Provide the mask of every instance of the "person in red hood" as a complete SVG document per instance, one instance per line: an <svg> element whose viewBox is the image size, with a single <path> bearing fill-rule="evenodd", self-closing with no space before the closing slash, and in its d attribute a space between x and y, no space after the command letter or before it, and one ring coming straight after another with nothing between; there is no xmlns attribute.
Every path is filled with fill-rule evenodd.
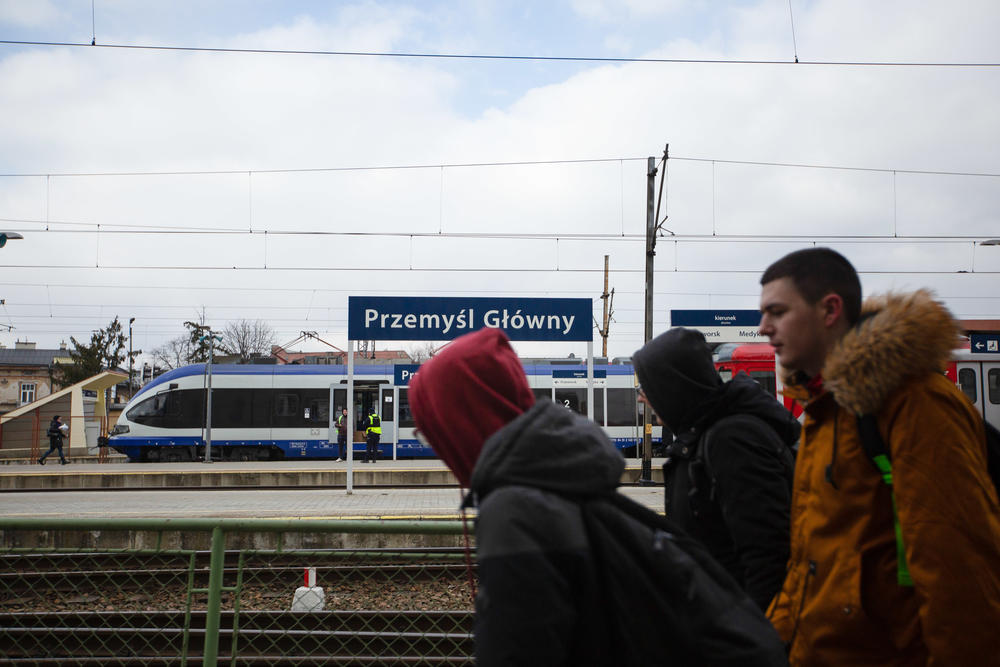
<svg viewBox="0 0 1000 667"><path fill-rule="evenodd" d="M476 600L475 642L476 664L607 665L616 662L603 621L605 615L598 600L600 585L578 506L566 496L615 491L624 468L624 459L595 423L545 399L535 400L522 367L504 332L494 329L484 329L457 339L422 366L410 383L409 400L418 429L479 505L476 531L479 584Z"/></svg>
<svg viewBox="0 0 1000 667"><path fill-rule="evenodd" d="M455 340L421 368L411 382L409 395L411 406L419 428L437 453L453 472L464 489L469 487L473 468L487 438L534 405L535 399L519 360L503 332L495 329L484 329Z"/></svg>

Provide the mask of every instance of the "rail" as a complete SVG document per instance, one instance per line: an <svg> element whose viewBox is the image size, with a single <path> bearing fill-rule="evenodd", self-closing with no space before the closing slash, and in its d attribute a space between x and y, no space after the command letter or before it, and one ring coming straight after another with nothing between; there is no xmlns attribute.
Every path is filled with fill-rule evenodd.
<svg viewBox="0 0 1000 667"><path fill-rule="evenodd" d="M373 664L389 662L412 664L471 664L472 648L468 553L459 547L463 526L457 521L407 521L228 519L38 519L0 518L0 660L7 664L232 664Z"/></svg>

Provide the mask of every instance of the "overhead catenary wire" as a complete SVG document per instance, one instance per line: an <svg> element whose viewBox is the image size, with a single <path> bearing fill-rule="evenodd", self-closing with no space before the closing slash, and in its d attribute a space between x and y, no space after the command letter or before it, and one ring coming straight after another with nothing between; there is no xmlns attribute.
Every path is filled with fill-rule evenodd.
<svg viewBox="0 0 1000 667"><path fill-rule="evenodd" d="M373 267L295 266L280 267L212 265L188 266L101 265L96 267L91 265L40 264L34 265L21 265L11 264L0 268L31 269L66 269L150 271L177 271L268 272L272 271L289 272L297 271L327 273L331 272L432 273L483 273L487 274L502 273L536 274L540 273L553 274L603 274L603 268L561 268L551 267L531 268L521 267ZM859 275L951 275L955 274L1000 275L1000 270L971 271L962 269L948 270L915 269L911 270L894 269L890 270L858 270ZM655 270L657 274L738 274L759 275L763 269L689 269L676 268ZM645 269L615 269L616 274L643 274Z"/></svg>
<svg viewBox="0 0 1000 667"><path fill-rule="evenodd" d="M403 51L361 51L208 47L169 45L108 43L99 44L63 41L0 40L0 45L21 46L61 47L184 52L201 53L275 55L294 56L300 55L313 56L416 59L551 62L574 62L619 64L636 63L659 64L732 65L749 65L770 66L801 65L831 67L880 67L897 68L901 67L980 68L1000 67L997 62L921 61L783 60L739 58L677 58L525 55L472 53L446 53Z"/></svg>
<svg viewBox="0 0 1000 667"><path fill-rule="evenodd" d="M203 169L183 170L96 171L90 172L10 172L0 173L0 178L44 178L110 177L191 176L312 173L327 172L359 172L389 170L417 170L504 167L636 162L645 161L648 157L622 156L609 157L528 160L372 165L346 165L342 166L207 170ZM935 169L915 169L892 167L883 167L734 159L677 155L670 155L670 160L753 166L779 167L925 175L1000 177L1000 172Z"/></svg>

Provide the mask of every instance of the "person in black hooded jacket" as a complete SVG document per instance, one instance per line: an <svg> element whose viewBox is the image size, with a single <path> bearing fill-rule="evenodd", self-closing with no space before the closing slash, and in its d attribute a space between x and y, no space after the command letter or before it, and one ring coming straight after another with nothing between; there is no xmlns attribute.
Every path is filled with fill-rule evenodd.
<svg viewBox="0 0 1000 667"><path fill-rule="evenodd" d="M634 353L633 362L640 385L640 400L649 405L676 437L667 447L667 459L664 464L665 508L668 517L702 543L763 610L782 586L789 555L790 511L794 465L793 449L801 428L791 413L746 374L723 383L714 366L710 350L701 332L677 327L662 334Z"/></svg>

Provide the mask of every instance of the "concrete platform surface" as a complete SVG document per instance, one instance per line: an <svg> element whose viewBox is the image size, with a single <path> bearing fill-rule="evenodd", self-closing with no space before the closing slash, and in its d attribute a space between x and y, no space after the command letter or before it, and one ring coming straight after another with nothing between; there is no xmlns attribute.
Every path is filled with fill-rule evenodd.
<svg viewBox="0 0 1000 667"><path fill-rule="evenodd" d="M43 466L36 464L0 466L0 491L60 489L187 489L274 487L294 489L300 487L346 488L349 466L353 472L353 487L400 487L457 485L455 478L440 459L397 461L383 460L376 463L321 461L288 461L149 463L59 464L58 460L48 462ZM638 482L640 475L640 465L635 459L629 459L621 482L627 484ZM654 459L651 472L653 481L662 484L662 459Z"/></svg>
<svg viewBox="0 0 1000 667"><path fill-rule="evenodd" d="M155 491L151 490L40 492L7 493L0 496L0 518L203 518L386 519L454 519L459 517L460 491L457 487L422 489L373 488L355 489L350 495L343 489L314 489L222 490L202 489ZM663 511L663 487L623 487L622 493L655 510Z"/></svg>

